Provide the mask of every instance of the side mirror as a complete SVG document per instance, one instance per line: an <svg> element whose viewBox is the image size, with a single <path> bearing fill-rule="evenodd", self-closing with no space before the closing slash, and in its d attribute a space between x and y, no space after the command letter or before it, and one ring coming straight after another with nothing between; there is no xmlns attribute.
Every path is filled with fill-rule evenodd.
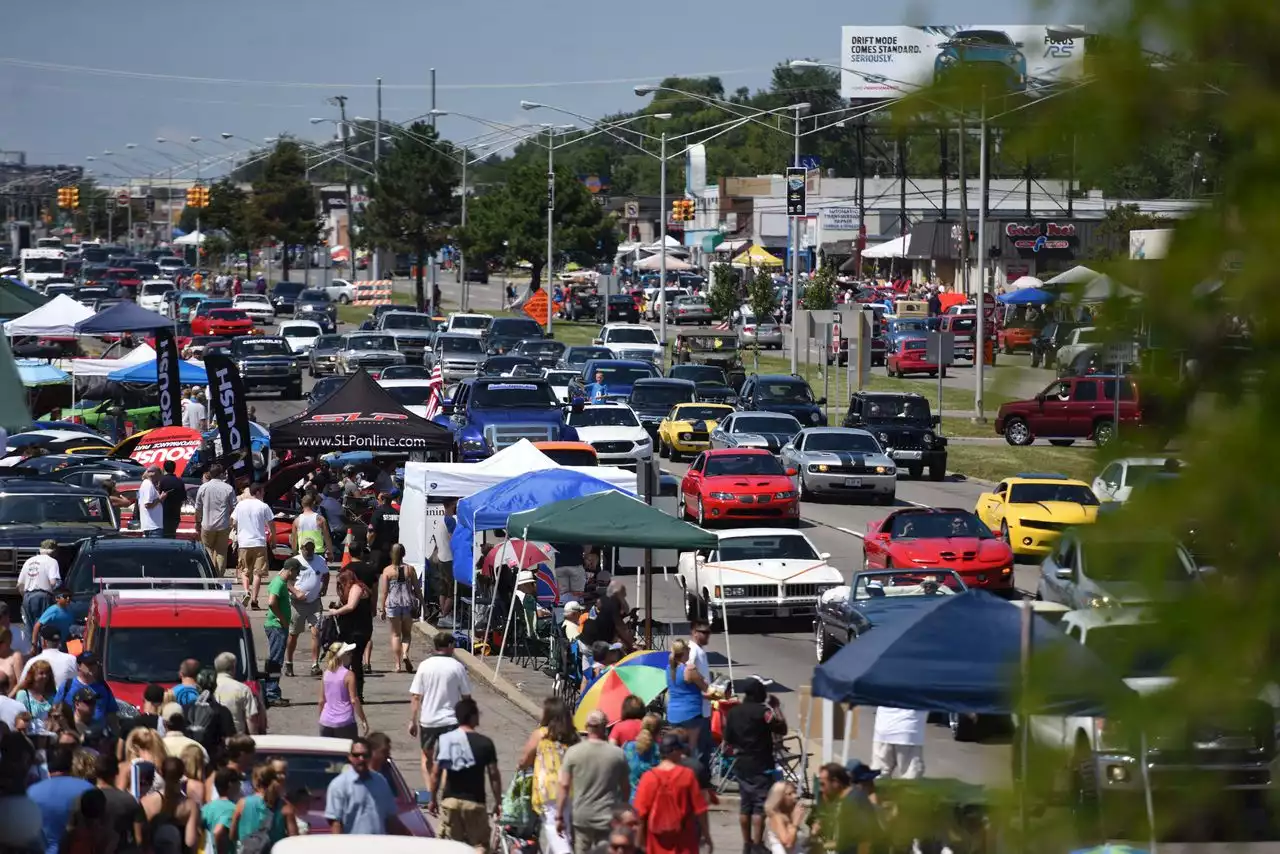
<svg viewBox="0 0 1280 854"><path fill-rule="evenodd" d="M823 561L829 560L832 554L827 552L823 552L819 554L819 559Z"/></svg>
<svg viewBox="0 0 1280 854"><path fill-rule="evenodd" d="M941 415L933 415L930 422L932 427L940 427L942 423L942 419Z"/></svg>
<svg viewBox="0 0 1280 854"><path fill-rule="evenodd" d="M1035 399L1038 403L1043 404L1046 399L1045 393L1039 393L1035 395Z"/></svg>
<svg viewBox="0 0 1280 854"><path fill-rule="evenodd" d="M592 339L592 345L597 346L603 346L603 340L599 338Z"/></svg>
<svg viewBox="0 0 1280 854"><path fill-rule="evenodd" d="M815 404L821 406L827 403L827 397L823 397L816 400Z"/></svg>
<svg viewBox="0 0 1280 854"><path fill-rule="evenodd" d="M1061 567L1057 569L1055 574L1058 579L1063 580L1071 580L1074 576L1074 569L1069 567Z"/></svg>

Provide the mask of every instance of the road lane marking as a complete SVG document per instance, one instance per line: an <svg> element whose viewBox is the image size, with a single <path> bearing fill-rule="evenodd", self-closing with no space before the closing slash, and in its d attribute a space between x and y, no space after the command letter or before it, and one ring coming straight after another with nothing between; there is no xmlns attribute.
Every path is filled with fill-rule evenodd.
<svg viewBox="0 0 1280 854"><path fill-rule="evenodd" d="M835 526L830 526L837 530L862 540L864 539L864 534L858 532L847 528Z"/></svg>

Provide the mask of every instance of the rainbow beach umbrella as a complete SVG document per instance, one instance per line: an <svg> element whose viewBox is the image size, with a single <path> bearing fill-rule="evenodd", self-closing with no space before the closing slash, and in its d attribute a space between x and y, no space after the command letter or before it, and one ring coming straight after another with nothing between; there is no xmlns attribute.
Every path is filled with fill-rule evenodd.
<svg viewBox="0 0 1280 854"><path fill-rule="evenodd" d="M669 652L665 650L637 650L620 659L614 666L619 667L646 667L664 670L669 666Z"/></svg>
<svg viewBox="0 0 1280 854"><path fill-rule="evenodd" d="M610 725L620 720L623 701L630 695L636 695L645 705L657 698L667 687L666 674L663 669L645 666L624 666L621 662L606 670L589 688L579 701L574 717L575 726L580 732L585 730L587 717L592 711L599 710L604 712Z"/></svg>

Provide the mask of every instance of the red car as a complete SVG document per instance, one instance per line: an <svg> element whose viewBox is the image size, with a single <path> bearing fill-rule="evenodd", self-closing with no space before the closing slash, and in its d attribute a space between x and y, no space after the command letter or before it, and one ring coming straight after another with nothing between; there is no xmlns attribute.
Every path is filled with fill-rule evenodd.
<svg viewBox="0 0 1280 854"><path fill-rule="evenodd" d="M799 522L799 503L794 482L795 470L785 470L775 456L765 449L714 449L698 454L681 482L679 499L682 518L694 517L701 526L720 521L755 520L775 520L795 527Z"/></svg>
<svg viewBox="0 0 1280 854"><path fill-rule="evenodd" d="M128 289L126 295L132 298L136 297L136 293L142 282L141 276L134 268L110 268L103 277L103 284L116 286L123 289Z"/></svg>
<svg viewBox="0 0 1280 854"><path fill-rule="evenodd" d="M177 683L180 665L190 657L207 664L223 651L235 652L237 663L236 679L246 683L258 697L263 732L266 726L266 714L261 691L253 633L247 612L228 589L175 589L171 591L127 590L99 593L91 601L85 627L84 648L98 654L107 685L117 699L141 708L143 693L150 682L169 689Z"/></svg>
<svg viewBox="0 0 1280 854"><path fill-rule="evenodd" d="M232 338L236 336L251 334L254 328L253 320L241 309L227 308L215 308L206 313L198 313L191 319L191 328L193 336L206 335Z"/></svg>
<svg viewBox="0 0 1280 854"><path fill-rule="evenodd" d="M940 367L934 362L929 360L926 355L927 341L922 338L899 339L888 354L886 363L888 376L904 377L908 374L926 373L933 378L937 376ZM946 376L946 368L942 367L942 377Z"/></svg>
<svg viewBox="0 0 1280 854"><path fill-rule="evenodd" d="M1012 590L1014 583L1013 568L1014 556L1010 546L1000 539L971 511L949 508L908 507L898 510L883 519L869 522L863 544L866 569L950 569L960 576L966 586L995 590Z"/></svg>

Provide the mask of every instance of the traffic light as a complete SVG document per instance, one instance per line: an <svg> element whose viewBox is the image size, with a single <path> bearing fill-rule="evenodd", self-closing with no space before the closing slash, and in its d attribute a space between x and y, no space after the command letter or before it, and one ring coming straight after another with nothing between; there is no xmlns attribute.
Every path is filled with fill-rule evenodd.
<svg viewBox="0 0 1280 854"><path fill-rule="evenodd" d="M199 188L193 186L186 190L185 199L186 206L195 207L199 207Z"/></svg>
<svg viewBox="0 0 1280 854"><path fill-rule="evenodd" d="M77 186L70 188L70 207L73 209L78 209L80 202L80 190Z"/></svg>
<svg viewBox="0 0 1280 854"><path fill-rule="evenodd" d="M70 188L62 187L63 188L58 188L56 196L57 200L57 204L59 208L66 209L70 207Z"/></svg>
<svg viewBox="0 0 1280 854"><path fill-rule="evenodd" d="M671 219L674 223L682 220L682 204L681 200L677 199L672 201Z"/></svg>
<svg viewBox="0 0 1280 854"><path fill-rule="evenodd" d="M210 195L209 192L209 188L205 186L201 186L197 188L199 192L199 207L203 208L208 207Z"/></svg>

